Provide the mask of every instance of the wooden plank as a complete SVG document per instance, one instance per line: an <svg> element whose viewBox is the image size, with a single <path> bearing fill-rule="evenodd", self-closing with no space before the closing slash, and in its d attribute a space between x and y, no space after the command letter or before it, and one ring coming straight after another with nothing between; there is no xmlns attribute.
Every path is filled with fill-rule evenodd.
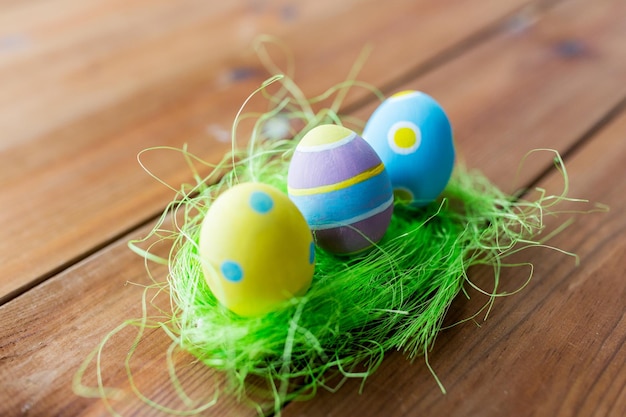
<svg viewBox="0 0 626 417"><path fill-rule="evenodd" d="M199 65L201 48L210 48L216 52L210 59L220 59L225 53L225 45L220 48L212 35L221 16L244 12L237 3L210 3L196 1L180 2L92 2L76 7L69 2L59 1L27 4L3 14L0 23L5 37L21 37L21 43L0 56L0 74L5 81L0 101L3 110L0 121L7 134L2 147L18 145L54 131L103 107L110 106L122 98L169 78L189 66ZM203 46L199 39L192 43L201 32L197 29L200 24L211 25L213 32L206 31ZM38 122L25 124L24 119L30 117ZM185 41L185 45L176 44Z"/></svg>
<svg viewBox="0 0 626 417"><path fill-rule="evenodd" d="M7 412L26 407L33 415L45 409L66 410L69 415L79 414L83 409L85 413L98 413L101 409L101 404L97 401L79 400L70 393L67 378L72 372L68 369L77 364L80 359L116 324L127 318L136 316L136 311L124 311L130 306L137 306L139 293L122 286L122 282L129 279L146 283L142 270L141 260L133 255L123 256L123 241L112 251L106 250L83 263L52 279L22 296L17 298L0 309L3 332L0 336L2 343L0 372L12 378L2 378L11 381L9 388L16 398L0 402L12 406ZM542 45L543 39L538 39L525 43L511 37L509 31L505 30L501 36L510 41L490 43L490 54L481 49L481 58L496 61L500 55L528 53L535 47ZM66 316L66 321L55 320L51 328L57 330L54 334L42 335L31 334L26 337L23 333L17 336L13 334L16 328L10 321L21 316L23 321L33 323L31 330L40 327L58 312ZM404 378L416 378L411 372L401 373L397 369L407 369L407 364L402 357L398 367L394 368L396 361L392 358L376 375L390 375L397 380L398 385L406 384L408 389L420 392ZM158 371L158 366L148 368L137 383L147 384L146 393L159 396L159 385L165 384L167 380L163 375L155 375ZM57 391L51 392L53 384L44 387L32 385L27 377L35 371L47 372L51 380L64 381L64 385L59 385ZM570 138L562 143L574 143L584 126L592 126L601 116L589 111L585 122L574 128L563 131L563 135ZM483 142L503 151L521 148L526 149L527 143L499 140L499 135L494 134ZM115 371L115 364L108 362L109 370L112 374L110 382L112 386L126 387L124 371ZM465 96L459 92L455 99L453 89L459 85L454 83L449 88L453 91L446 93L448 103L456 104L460 110ZM614 21L603 16L604 35L593 38L593 42L601 40L616 29ZM486 159L481 167L490 175L499 170L500 160ZM548 123L555 123L559 120L530 119L535 122L534 129L555 128ZM466 67L465 72L468 77L476 77L486 69L482 66L477 64L470 68ZM138 402L128 397L122 400L123 410L138 410ZM122 357L128 348L122 342L117 348L113 348L111 360ZM462 335L446 344L454 353L463 345ZM86 280L92 292L100 296L92 298L87 296L80 298L76 294L87 293L86 284L77 284L75 280ZM96 318L89 326L76 317L80 311ZM155 336L156 350L163 350L167 345L167 337ZM103 319L104 313L93 300L106 299L106 307L113 306L119 307L104 310L108 317ZM529 177L535 176L546 167L545 166L530 167ZM63 289L69 290L76 288L74 295L65 303ZM426 374L422 379L438 395L432 379ZM206 395L205 388L194 386L191 390L191 394ZM454 365L459 366L460 361L466 370L473 365L462 357ZM510 328L502 325L494 336L504 336ZM76 342L76 327L84 332L80 339L85 344ZM453 331L444 333L439 341L438 346L445 342L447 335L458 334ZM321 399L337 403L338 396L328 397L323 393ZM509 95L511 90L505 82L502 88L502 95ZM546 86L553 82L553 76L549 71L545 79ZM68 362L67 366L61 368L49 358L55 358L59 362ZM113 288L107 287L110 281L120 275L124 278L111 284ZM229 403L228 398L224 408L214 410L215 414L223 413ZM196 373L190 371L189 376L185 376L184 381L191 381ZM353 404L364 401L362 397L351 397ZM441 360L435 364L438 371L444 366ZM569 88L564 88L563 95L570 98ZM463 123L470 123L466 120L454 125L463 129ZM477 140L475 136L468 135L466 141ZM372 411L381 403L369 404ZM410 401L403 397L406 407L411 406ZM502 314L501 310L495 311L492 318ZM73 349L70 353L63 348L71 345ZM498 309L510 304L497 303ZM467 330L466 337L476 329L472 328ZM316 399L317 411L323 410ZM341 391L342 398L346 390L351 390L350 386ZM149 409L141 408L141 412L150 413ZM147 351L146 360L154 353ZM492 76L497 73L497 69L492 69ZM565 99L560 103L564 105L569 103ZM566 67L578 65L570 62ZM468 100L467 106L476 102ZM592 100L592 105L600 104ZM555 262L545 262L550 266ZM375 389L383 389L377 384ZM5 327L11 330L4 333ZM499 375L506 371L498 370ZM503 133L507 130L501 126ZM573 26L578 23L574 19ZM575 94L583 94L576 90ZM488 323L496 323L492 319ZM536 84L540 88L545 86ZM391 396L401 394L397 392Z"/></svg>
<svg viewBox="0 0 626 417"><path fill-rule="evenodd" d="M511 192L532 180L539 167L546 166L552 156L529 158L517 177L514 173L527 152L532 149L547 148L564 151L610 111L626 94L626 49L622 47L622 40L626 35L626 28L622 23L626 14L626 3L614 0L604 0L591 3L575 0L560 3L551 9L526 9L502 23L498 36L493 37L468 53L393 90L406 88L422 90L437 98L445 109L453 123L456 145L461 160L472 166L485 168L496 184ZM372 112L374 106L367 106L356 113L364 119ZM495 143L509 143L505 151Z"/></svg>
<svg viewBox="0 0 626 417"><path fill-rule="evenodd" d="M0 412L3 416L26 415L109 415L103 402L75 396L72 392L72 379L82 362L109 332L126 320L142 317L141 298L145 288L127 283L131 282L149 285L141 259L127 248L126 242L130 235L108 248L25 294L0 307L0 377L3 381L0 393ZM169 407L182 406L169 380L165 355L171 341L163 332L148 329L131 363L138 387L156 401L164 400ZM130 326L111 339L102 356L102 372L104 384L118 390L111 402L116 410L123 410L126 415L133 415L137 408L143 408L140 415L147 415L148 408L132 393L124 366L124 362L137 334L137 327ZM192 391L198 401L212 400L214 391L224 382L207 368L193 363L193 358L186 354L175 357L180 366L178 370L184 386ZM241 415L253 414L251 410L235 403L234 397L226 397L211 411L216 415L228 415L227 410L241 411ZM96 386L94 364L87 369L85 384ZM165 295L156 299L155 304L160 309L169 309L169 298ZM165 267L155 267L154 272L162 277L166 274ZM149 307L147 313L155 316L159 311ZM156 252L162 255L168 253L164 249Z"/></svg>
<svg viewBox="0 0 626 417"><path fill-rule="evenodd" d="M365 79L381 85L460 42L525 2L521 0L456 1L445 5L433 0L389 2L382 9L374 0L338 4L333 1L314 2L291 9L282 2L253 3L209 2L95 2L93 6L63 7L70 3L59 0L59 7L49 14L50 3L11 4L2 22L9 22L1 35L11 44L1 53L0 126L4 139L0 148L0 197L2 230L0 250L4 273L0 283L0 300L6 300L114 240L159 211L172 194L142 172L134 158L138 151L154 146L179 146L189 142L190 150L215 162L228 146L212 138L206 129L229 132L233 117L242 101L266 76L247 48L255 34L267 31L288 40L298 60L298 79L308 92L319 92L342 79L366 42L371 41L383 59L370 60L363 74ZM152 165L170 183L177 184L190 176L181 158L156 153ZM360 22L358 31L344 30L349 19ZM396 45L401 41L413 46L410 55ZM397 62L390 70L388 62ZM424 38L431 31L434 38Z"/></svg>
<svg viewBox="0 0 626 417"><path fill-rule="evenodd" d="M624 216L614 212L609 219L595 214L567 230L554 244L580 253L584 263L577 269L560 255L549 252L529 255L538 268L531 292L498 302L489 320L478 329L470 323L443 333L430 356L431 363L449 392L443 396L425 365L418 361L411 366L402 355L393 352L375 376L367 380L364 393L359 395L360 382L349 383L335 395L324 392L311 402L290 404L283 415L458 415L622 416L626 411L623 376L625 359L622 347L625 341L623 266L624 245L618 238L624 227ZM468 54L407 85L411 88L424 89L439 98L455 123L457 142L465 161L484 170L500 185L509 191L531 181L548 159L529 161L515 185L512 176L525 151L540 146L566 151L624 97L623 82L626 59L619 45L625 34L622 23L625 13L623 2L567 2L544 16L520 15L503 34ZM603 191L607 185L617 186L615 176L622 172L626 157L622 143L623 117L601 141L570 166L574 196L588 197L618 208L624 206L623 197ZM456 300L448 324L471 315L485 300L474 295L473 301ZM490 277L476 270L472 276L486 286ZM508 274L513 286L520 284L525 277L519 274ZM604 154L618 151L605 166ZM597 253L596 245L608 248L604 254ZM580 287L568 280L586 283ZM600 228L608 234L596 236ZM603 77L612 79L603 86ZM604 288L596 288L598 279Z"/></svg>
<svg viewBox="0 0 626 417"><path fill-rule="evenodd" d="M624 399L625 381L623 376L625 359L622 347L626 336L623 302L625 296L623 256L626 250L620 236L626 224L618 208L624 206L624 199L617 190L626 157L623 134L626 121L624 116L568 162L573 195L607 203L615 209L609 216L595 214L581 219L555 240L554 244L579 253L583 264L578 268L555 252L532 253L530 257L536 265L536 277L528 291L510 299L499 300L489 320L479 329L470 323L444 332L430 356L431 363L449 392L443 397L424 363L409 365L402 355L394 353L375 376L367 380L364 394L358 394L360 383L349 383L336 395L324 393L310 403L288 405L285 415L372 415L384 413L396 415L575 415L622 416L626 410ZM603 62L610 48L617 46L624 29L620 24L625 11L614 2L599 2L587 9L588 3L570 2L556 9L517 43L526 46L530 38L541 44L532 51L523 46L513 52L522 58L518 61L503 53L500 59L483 52L470 54L410 86L429 86L429 81L438 80L437 97L449 94L452 120L464 120L458 126L467 135L457 137L469 162L487 170L498 183L507 186L515 163L512 154L519 158L523 142L530 148L538 144L564 150L573 145L561 142L570 126L581 122L580 95L584 89L591 91L605 74L624 73L624 55ZM555 39L570 39L574 36L582 40L595 59L565 60L568 72L545 55ZM463 84L450 75L463 73L471 80L501 79L497 95L493 93L494 87L484 82L469 86L468 99L477 98L480 86L485 86L485 98L475 101L482 104L474 107L456 97ZM599 119L624 96L624 91L609 92L618 82L614 78L597 97L589 96L584 100L604 108L596 114ZM468 316L485 301L475 295L473 301L456 300L449 323ZM481 61L495 65L499 70L479 74L468 70ZM491 146L501 135L511 147L505 155L499 146L483 151L488 141ZM523 272L506 275L514 287L524 281ZM514 77L516 65L524 64L530 76ZM558 192L558 178L541 185ZM477 279L486 286L490 278L478 272ZM526 178L531 179L537 172L527 167ZM571 91L574 83L580 83L581 91ZM553 29L570 27L558 35ZM550 227L554 228L558 222L551 218ZM593 104L586 113L598 111ZM586 137L582 128L577 136ZM498 95L508 89L511 94ZM541 113L532 109L539 105Z"/></svg>
<svg viewBox="0 0 626 417"><path fill-rule="evenodd" d="M411 364L398 352L390 354L379 371L367 380L363 393L359 394L360 382L348 382L336 395L321 391L313 401L288 404L283 416L359 415L363 416L394 415L569 416L623 416L626 412L626 318L624 303L626 297L625 263L626 249L626 217L620 209L626 205L626 197L620 187L623 178L619 177L626 163L626 142L623 138L626 127L626 112L622 111L618 120L591 138L566 161L572 196L609 204L611 212L578 215L575 223L555 238L550 244L576 252L580 257L580 265L554 251L539 250L523 255L535 264L534 279L523 292L512 297L498 300L488 320L479 324L466 323L442 332L429 356L430 363L447 389L447 395L442 394L424 363L419 360ZM461 297L453 303L450 324L476 311L486 300L474 293L469 301ZM526 279L526 270L510 270L502 276L503 289L512 290ZM552 192L558 192L563 184L560 176L554 172L541 186ZM553 230L571 215L547 218L547 230ZM487 287L491 277L474 273L472 279ZM580 210L581 204L568 203L561 208Z"/></svg>

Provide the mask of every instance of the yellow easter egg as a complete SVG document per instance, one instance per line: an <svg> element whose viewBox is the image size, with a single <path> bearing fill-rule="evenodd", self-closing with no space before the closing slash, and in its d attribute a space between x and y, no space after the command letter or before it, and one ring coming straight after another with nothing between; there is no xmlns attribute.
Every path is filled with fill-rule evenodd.
<svg viewBox="0 0 626 417"><path fill-rule="evenodd" d="M244 183L234 186L219 196L210 207L202 223L199 244L199 251L205 278L211 290L221 304L240 316L256 316L275 310L283 302L293 297L305 294L310 287L314 271L315 251L312 234L303 216L293 202L284 194L270 185L259 183Z"/></svg>

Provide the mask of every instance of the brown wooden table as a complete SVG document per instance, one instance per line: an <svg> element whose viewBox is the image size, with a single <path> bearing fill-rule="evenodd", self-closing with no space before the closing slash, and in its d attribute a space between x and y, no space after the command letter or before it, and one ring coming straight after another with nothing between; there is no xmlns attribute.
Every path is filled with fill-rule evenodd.
<svg viewBox="0 0 626 417"><path fill-rule="evenodd" d="M213 1L197 0L1 1L0 7L0 416L48 416L109 415L101 400L75 396L71 381L80 364L107 334L126 319L141 316L141 287L126 283L150 284L142 259L127 248L127 240L145 235L174 194L144 172L135 158L139 151L154 146L183 147L216 163L231 145L222 139L242 102L268 75L250 47L258 34L274 34L293 52L296 81L309 97L343 80L366 45L373 48L358 78L379 87L386 95L405 88L423 90L440 100L453 122L459 156L471 168L478 168L507 192L534 185L558 192L563 185L549 155L531 158L516 177L516 168L529 149L554 148L563 155L570 179L569 195L608 205L611 211L581 215L550 244L578 254L580 263L556 251L538 250L524 254L535 266L533 280L519 295L497 300L487 321L469 322L441 332L429 360L448 392L444 396L421 358L411 363L398 352L389 352L381 368L361 388L360 381L351 381L335 393L321 391L313 400L287 404L283 416L626 416L626 129L626 3L622 0L421 0ZM151 399L172 407L181 406L166 371L165 352L171 340L160 330L150 330L133 359L135 384ZM117 334L101 360L105 385L118 388L112 403L121 415L164 415L136 398L122 365L135 334L131 329ZM222 377L183 354L177 356L180 381L194 399L211 398ZM167 152L153 152L146 161L167 183L179 184L191 178L183 159ZM224 394L206 416L253 416L256 412ZM350 95L344 106L346 113L365 119L376 104L371 94ZM470 300L460 296L451 306L449 322L468 316L485 301L475 293ZM503 286L517 287L529 271L506 271ZM571 218L571 214L546 219L547 233ZM485 270L470 271L475 282L489 283ZM154 272L163 280L167 271L157 268ZM95 384L93 369L84 382Z"/></svg>

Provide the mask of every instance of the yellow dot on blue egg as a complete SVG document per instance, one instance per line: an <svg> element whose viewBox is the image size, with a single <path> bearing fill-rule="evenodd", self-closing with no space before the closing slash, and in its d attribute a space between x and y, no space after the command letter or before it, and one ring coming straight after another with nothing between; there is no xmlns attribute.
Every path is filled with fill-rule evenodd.
<svg viewBox="0 0 626 417"><path fill-rule="evenodd" d="M395 152L402 155L407 155L415 152L419 148L421 141L421 131L415 124L407 121L401 121L392 125L388 132L388 142L391 149Z"/></svg>
<svg viewBox="0 0 626 417"><path fill-rule="evenodd" d="M315 261L315 244L313 241L310 243L309 252L309 264L313 264Z"/></svg>
<svg viewBox="0 0 626 417"><path fill-rule="evenodd" d="M401 127L395 131L394 136L394 141L396 145L402 148L409 148L415 145L416 141L416 136L415 132L411 129L407 127Z"/></svg>
<svg viewBox="0 0 626 417"><path fill-rule="evenodd" d="M243 270L241 266L237 262L231 261L224 261L221 265L220 269L223 275L228 281L235 282L240 282L243 278Z"/></svg>
<svg viewBox="0 0 626 417"><path fill-rule="evenodd" d="M397 187L393 189L393 192L395 200L404 203L409 203L413 201L414 200L414 196L412 192L408 189L403 187Z"/></svg>
<svg viewBox="0 0 626 417"><path fill-rule="evenodd" d="M410 96L415 94L416 92L413 90L404 90L394 94L390 97L395 98L396 98L404 96Z"/></svg>
<svg viewBox="0 0 626 417"><path fill-rule="evenodd" d="M256 191L251 194L249 203L252 209L257 212L261 214L265 214L269 212L273 208L274 204L273 200L267 193L260 191Z"/></svg>

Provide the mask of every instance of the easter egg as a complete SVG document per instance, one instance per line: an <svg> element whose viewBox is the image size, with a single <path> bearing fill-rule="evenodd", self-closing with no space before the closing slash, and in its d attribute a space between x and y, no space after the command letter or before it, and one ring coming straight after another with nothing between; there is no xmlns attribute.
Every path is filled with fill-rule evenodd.
<svg viewBox="0 0 626 417"><path fill-rule="evenodd" d="M243 183L234 186L223 193L212 204L202 222L199 241L199 253L205 278L209 287L219 302L236 314L247 317L260 315L276 309L283 302L293 297L305 294L310 287L314 271L315 247L311 232L303 216L287 195L270 185L258 183Z"/></svg>
<svg viewBox="0 0 626 417"><path fill-rule="evenodd" d="M411 203L416 206L426 205L436 199L442 192L450 179L453 168L455 156L451 124L442 107L430 95L417 91L404 91L391 96L376 109L369 119L364 129L363 137L376 151L388 170L396 197L400 200Z"/></svg>
<svg viewBox="0 0 626 417"><path fill-rule="evenodd" d="M381 240L388 228L393 210L393 196L390 179L381 160L369 144L353 131L339 125L320 125L309 131L297 145L288 170L288 194L303 214L319 246L335 254L351 254L365 250Z"/></svg>

